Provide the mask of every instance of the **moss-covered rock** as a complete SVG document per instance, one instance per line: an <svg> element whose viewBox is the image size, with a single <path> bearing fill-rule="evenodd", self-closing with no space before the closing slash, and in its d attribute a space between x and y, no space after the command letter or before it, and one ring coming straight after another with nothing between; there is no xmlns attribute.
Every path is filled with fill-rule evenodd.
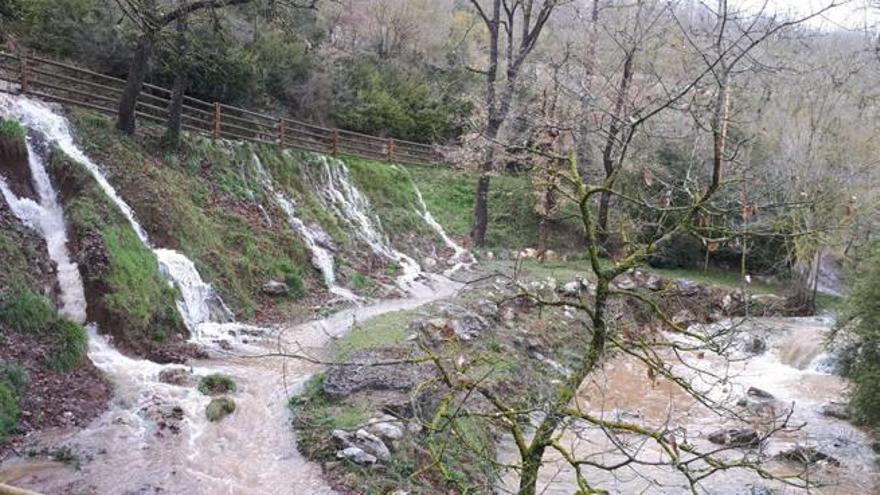
<svg viewBox="0 0 880 495"><path fill-rule="evenodd" d="M202 377L199 383L198 388L200 392L206 395L220 395L236 391L236 385L231 376L217 373Z"/></svg>
<svg viewBox="0 0 880 495"><path fill-rule="evenodd" d="M211 400L205 410L207 419L212 422L216 422L221 420L235 411L236 405L233 399L226 397L219 397Z"/></svg>

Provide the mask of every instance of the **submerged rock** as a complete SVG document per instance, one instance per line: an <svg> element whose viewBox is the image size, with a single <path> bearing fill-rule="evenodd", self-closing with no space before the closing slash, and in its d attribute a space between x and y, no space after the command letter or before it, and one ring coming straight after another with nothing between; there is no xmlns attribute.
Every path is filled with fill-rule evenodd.
<svg viewBox="0 0 880 495"><path fill-rule="evenodd" d="M767 351L767 342L761 337L754 335L746 335L742 345L743 352L754 355L760 355Z"/></svg>
<svg viewBox="0 0 880 495"><path fill-rule="evenodd" d="M194 384L195 380L190 370L186 368L176 367L164 369L158 375L159 382L180 386L190 386Z"/></svg>
<svg viewBox="0 0 880 495"><path fill-rule="evenodd" d="M708 436L708 440L719 445L740 446L757 446L760 442L760 436L754 429L748 428L728 428L713 432Z"/></svg>
<svg viewBox="0 0 880 495"><path fill-rule="evenodd" d="M839 460L832 456L813 447L798 445L791 449L778 454L777 457L790 461L806 465L810 465L822 462L839 467L841 464Z"/></svg>
<svg viewBox="0 0 880 495"><path fill-rule="evenodd" d="M216 422L221 420L235 411L236 405L233 399L226 397L213 398L206 408L205 412L209 421Z"/></svg>
<svg viewBox="0 0 880 495"><path fill-rule="evenodd" d="M822 405L819 409L820 414L825 416L843 420L849 420L851 416L849 408L847 404L838 402L830 402Z"/></svg>

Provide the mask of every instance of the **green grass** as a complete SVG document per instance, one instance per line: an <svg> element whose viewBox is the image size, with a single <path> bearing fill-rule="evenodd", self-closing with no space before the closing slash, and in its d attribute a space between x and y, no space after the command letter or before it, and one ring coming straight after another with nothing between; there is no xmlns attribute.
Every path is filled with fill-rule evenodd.
<svg viewBox="0 0 880 495"><path fill-rule="evenodd" d="M409 334L407 327L415 313L411 311L396 311L377 316L354 326L350 331L333 346L338 360L346 360L354 353L361 350L380 348L402 342Z"/></svg>
<svg viewBox="0 0 880 495"><path fill-rule="evenodd" d="M51 354L46 356L47 366L60 371L68 371L74 369L80 365L85 357L87 350L87 336L84 329L79 325L58 315L48 299L29 290L25 289L14 291L0 307L0 321L13 330L31 333L48 340L51 345Z"/></svg>
<svg viewBox="0 0 880 495"><path fill-rule="evenodd" d="M715 269L711 269L705 271L697 269L665 269L645 268L645 270L654 272L664 277L673 279L684 278L700 284L717 286L729 289L735 289L743 286L747 292L755 294L778 294L784 290L782 283L765 283L754 280L749 284L743 283L739 272L724 271Z"/></svg>
<svg viewBox="0 0 880 495"><path fill-rule="evenodd" d="M218 395L236 391L236 385L232 377L222 374L216 373L202 377L197 388L202 394L209 395Z"/></svg>
<svg viewBox="0 0 880 495"><path fill-rule="evenodd" d="M5 440L8 435L14 430L18 422L20 411L17 395L11 387L4 383L0 382L0 441Z"/></svg>
<svg viewBox="0 0 880 495"><path fill-rule="evenodd" d="M105 329L129 342L161 342L169 335L186 332L182 320L176 308L177 293L159 272L158 262L153 252L142 243L127 220L82 164L72 160L55 148L50 159L50 170L55 180L62 184L62 191L73 191L73 194L63 194L64 207L68 218L73 226L73 243L94 242L94 233L100 235L108 266L89 266L86 275L86 287L92 289L89 304L98 304L104 317L99 323L115 327Z"/></svg>
<svg viewBox="0 0 880 495"><path fill-rule="evenodd" d="M18 121L10 119L8 120L0 119L0 138L16 139L17 140L24 139L26 135L26 130Z"/></svg>
<svg viewBox="0 0 880 495"><path fill-rule="evenodd" d="M27 289L20 289L11 293L0 308L0 320L14 329L29 332L43 333L51 330L57 319L56 311L48 299Z"/></svg>
<svg viewBox="0 0 880 495"><path fill-rule="evenodd" d="M291 288L292 299L308 294L311 286L321 282L311 268L308 253L300 239L263 189L253 163L253 153L259 153L265 166L274 174L293 168L299 158L286 156L272 146L232 145L194 136L188 137L179 156L169 156L148 139L127 137L115 132L109 119L79 110L72 119L86 152L107 170L111 182L132 207L142 225L153 234L153 241L160 246L177 249L193 260L203 278L214 285L231 308L242 317L252 317L260 305L260 288L267 280L285 280ZM298 201L297 209L309 221L313 221L319 208L306 207L306 201ZM272 226L264 222L261 206L272 215ZM288 177L284 176L283 189L288 192Z"/></svg>
<svg viewBox="0 0 880 495"><path fill-rule="evenodd" d="M423 235L433 237L434 233L418 212L419 207L413 183L407 170L402 166L354 158L346 158L345 161L357 186L369 199L375 215L381 219L381 223L387 234L404 233Z"/></svg>

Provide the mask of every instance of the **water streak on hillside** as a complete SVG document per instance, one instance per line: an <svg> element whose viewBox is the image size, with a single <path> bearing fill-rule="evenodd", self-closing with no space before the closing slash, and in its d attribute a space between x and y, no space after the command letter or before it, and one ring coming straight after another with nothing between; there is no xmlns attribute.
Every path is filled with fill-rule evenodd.
<svg viewBox="0 0 880 495"><path fill-rule="evenodd" d="M253 160L262 185L271 196L279 208L283 210L287 217L290 225L301 237L305 242L311 254L311 262L322 274L324 281L330 292L351 301L359 301L359 297L351 291L338 285L335 272L334 257L330 236L318 225L308 226L297 216L295 206L292 200L276 189L272 177L263 165L258 156L254 153Z"/></svg>
<svg viewBox="0 0 880 495"><path fill-rule="evenodd" d="M475 261L466 249L449 237L442 225L435 219L429 210L417 185L413 181L413 186L421 209L417 211L424 219L429 226L438 234L446 245L453 250L453 255L450 259L454 264L443 273L448 276L454 274L462 269L473 265Z"/></svg>
<svg viewBox="0 0 880 495"><path fill-rule="evenodd" d="M0 94L0 103L5 110L5 114L16 119L28 128L36 130L46 136L49 141L86 168L102 189L124 215L142 242L154 252L160 265L162 273L180 289L182 297L177 303L180 312L192 333L197 337L204 333L197 327L201 324L227 322L233 319L232 315L213 288L202 279L191 260L179 252L168 249L156 249L151 243L146 231L137 220L132 208L124 201L108 180L100 166L87 157L75 142L66 119L44 103L26 97Z"/></svg>
<svg viewBox="0 0 880 495"><path fill-rule="evenodd" d="M396 280L400 287L412 292L426 290L417 280L424 275L418 263L412 258L394 248L383 231L379 220L370 215L371 207L366 197L355 187L346 164L340 160L321 155L317 157L317 176L312 178L323 202L336 216L346 222L357 237L367 245L376 254L399 264L403 272Z"/></svg>
<svg viewBox="0 0 880 495"><path fill-rule="evenodd" d="M0 176L0 190L12 211L22 222L38 231L45 240L49 257L56 264L58 281L60 290L60 313L78 323L83 323L86 318L86 303L82 280L76 263L72 262L67 247L67 238L64 217L64 213L44 166L43 158L28 141L27 148L31 180L40 202L36 202L28 198L19 198L12 192L4 179Z"/></svg>

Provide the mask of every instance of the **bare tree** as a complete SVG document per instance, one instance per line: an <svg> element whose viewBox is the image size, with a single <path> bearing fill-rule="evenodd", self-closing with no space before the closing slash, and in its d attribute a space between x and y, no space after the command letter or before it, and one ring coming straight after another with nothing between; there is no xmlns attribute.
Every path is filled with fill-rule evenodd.
<svg viewBox="0 0 880 495"><path fill-rule="evenodd" d="M492 0L488 6L477 0L470 1L486 28L489 42L488 61L486 68L478 71L485 77L486 86L485 95L486 122L482 130L482 137L489 142L480 165L480 174L475 193L475 204L471 237L474 244L484 245L488 222L488 196L491 175L495 165L494 143L509 114L517 88L517 82L524 64L536 46L552 14L563 1L559 0L544 0L540 2L517 0ZM499 76L503 63L505 78L499 88Z"/></svg>

